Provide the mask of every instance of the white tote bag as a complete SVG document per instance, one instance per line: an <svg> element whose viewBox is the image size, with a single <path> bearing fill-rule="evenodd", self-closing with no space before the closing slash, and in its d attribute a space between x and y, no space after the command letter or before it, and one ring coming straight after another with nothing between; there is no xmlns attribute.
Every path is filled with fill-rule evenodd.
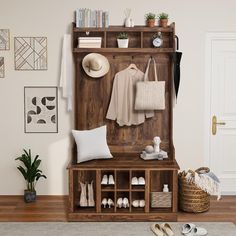
<svg viewBox="0 0 236 236"><path fill-rule="evenodd" d="M135 109L136 110L164 110L165 108L165 81L158 81L157 77L156 64L155 60L154 58L150 58L147 65L146 71L144 77L144 81L141 81L137 82L136 87ZM151 60L153 61L154 71L154 76L155 80L153 81L149 81L148 77L148 73L150 65Z"/></svg>

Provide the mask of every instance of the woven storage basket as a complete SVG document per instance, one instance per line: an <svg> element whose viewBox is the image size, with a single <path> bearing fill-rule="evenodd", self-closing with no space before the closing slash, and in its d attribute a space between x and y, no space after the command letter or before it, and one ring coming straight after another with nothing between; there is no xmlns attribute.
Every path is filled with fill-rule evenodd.
<svg viewBox="0 0 236 236"><path fill-rule="evenodd" d="M198 213L208 211L210 207L210 195L196 186L194 183L188 183L185 177L181 172L179 175L179 208L184 211L187 212L191 212ZM200 168L194 171L198 173L204 171L204 168ZM206 168L205 169L207 173L210 170Z"/></svg>
<svg viewBox="0 0 236 236"><path fill-rule="evenodd" d="M167 208L171 207L172 193L173 192L151 192L151 208Z"/></svg>

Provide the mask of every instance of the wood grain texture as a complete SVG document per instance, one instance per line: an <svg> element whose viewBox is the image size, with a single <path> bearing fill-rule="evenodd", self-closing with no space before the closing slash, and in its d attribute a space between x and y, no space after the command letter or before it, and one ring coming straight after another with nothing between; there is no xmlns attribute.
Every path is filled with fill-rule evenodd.
<svg viewBox="0 0 236 236"><path fill-rule="evenodd" d="M67 221L67 213L68 196L38 196L37 203L24 203L23 196L5 196L1 195L0 198L0 221L3 222L58 222ZM211 197L211 204L210 209L208 212L196 214L191 213L177 212L177 221L182 222L200 222L198 221L207 222L211 221L214 222L232 222L236 224L236 196L223 196L221 200L217 201L215 197ZM154 221L158 221L155 218Z"/></svg>

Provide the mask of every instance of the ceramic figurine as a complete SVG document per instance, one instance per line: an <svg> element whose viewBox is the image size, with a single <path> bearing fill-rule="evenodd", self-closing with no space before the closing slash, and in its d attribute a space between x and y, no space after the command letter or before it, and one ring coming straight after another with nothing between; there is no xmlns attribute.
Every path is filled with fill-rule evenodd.
<svg viewBox="0 0 236 236"><path fill-rule="evenodd" d="M155 153L159 153L160 151L160 145L161 141L160 137L156 136L156 138L155 136L153 140L154 146L154 151Z"/></svg>
<svg viewBox="0 0 236 236"><path fill-rule="evenodd" d="M153 153L154 151L154 150L153 146L149 145L145 147L146 154L147 153Z"/></svg>

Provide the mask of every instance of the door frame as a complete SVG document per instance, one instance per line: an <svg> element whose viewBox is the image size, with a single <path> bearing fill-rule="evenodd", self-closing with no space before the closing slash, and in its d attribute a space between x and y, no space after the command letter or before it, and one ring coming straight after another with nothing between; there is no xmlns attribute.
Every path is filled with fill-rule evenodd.
<svg viewBox="0 0 236 236"><path fill-rule="evenodd" d="M204 165L206 166L210 166L211 164L211 152L210 148L211 148L210 144L211 136L211 100L212 72L212 42L218 40L230 40L235 39L236 41L236 32L226 32L220 31L218 32L206 32L205 51L205 97L204 102L205 100L204 115ZM227 192L226 195L236 194L236 192Z"/></svg>

